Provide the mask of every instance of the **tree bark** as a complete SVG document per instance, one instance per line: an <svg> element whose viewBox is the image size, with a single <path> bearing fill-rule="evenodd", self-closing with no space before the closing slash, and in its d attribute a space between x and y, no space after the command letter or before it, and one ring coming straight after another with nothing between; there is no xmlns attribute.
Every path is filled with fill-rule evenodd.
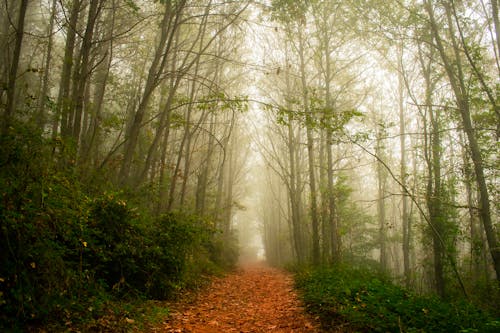
<svg viewBox="0 0 500 333"><path fill-rule="evenodd" d="M403 239L402 243L403 259L403 266L405 286L409 288L411 284L410 244L410 236L411 232L410 227L408 211L408 201L404 190L407 186L406 151L406 128L404 102L404 89L403 66L402 68L403 60L403 47L400 45L398 64L398 98L399 103L398 105L399 109L400 149L400 177L402 185L402 227Z"/></svg>
<svg viewBox="0 0 500 333"><path fill-rule="evenodd" d="M56 109L56 113L52 127L53 138L56 138L58 133L58 126L60 132L63 137L67 136L69 131L68 126L69 108L70 106L69 99L71 79L76 40L76 34L81 6L81 0L75 0L73 2L67 30L66 35L65 52L64 50L63 65L59 85L59 89Z"/></svg>
<svg viewBox="0 0 500 333"><path fill-rule="evenodd" d="M133 158L138 140L142 123L144 117L151 98L158 85L161 81L160 76L166 64L166 60L170 53L174 38L179 27L179 23L183 9L186 1L182 1L173 8L171 2L167 2L161 25L160 39L156 48L154 57L148 72L148 75L140 102L135 112L128 132L126 135L126 141L124 149L124 158L119 173L120 184L130 183L129 177Z"/></svg>
<svg viewBox="0 0 500 333"><path fill-rule="evenodd" d="M474 167L474 171L479 191L480 215L485 230L490 252L493 262L497 280L500 284L500 248L492 222L489 196L484 169L483 157L478 142L472 122L468 95L461 64L458 47L454 38L453 32L449 33L452 39L454 59L451 59L444 46L437 23L434 16L434 10L431 2L427 0L424 4L429 16L435 45L439 53L455 96L456 103L462 120L462 124L468 140Z"/></svg>
<svg viewBox="0 0 500 333"><path fill-rule="evenodd" d="M57 12L57 0L53 0L51 7L51 12L48 29L47 28L48 36L48 41L47 50L45 56L45 61L43 77L39 96L38 105L38 113L36 119L38 126L43 130L46 124L47 116L45 110L46 102L49 97L48 96L51 67L52 56L53 46L53 32L56 14Z"/></svg>
<svg viewBox="0 0 500 333"><path fill-rule="evenodd" d="M72 98L74 104L73 115L71 118L74 122L70 125L72 128L72 137L75 145L78 151L82 126L82 116L84 107L84 103L87 85L90 75L90 55L92 48L92 44L96 22L100 11L100 7L102 4L100 0L92 0L90 3L86 28L83 38L80 54L80 60L77 64L77 69L73 78L73 88L74 90Z"/></svg>
<svg viewBox="0 0 500 333"><path fill-rule="evenodd" d="M386 214L385 203L386 181L386 176L383 167L381 163L377 163L376 168L377 172L378 188L377 211L379 227L378 232L378 239L380 251L379 261L381 266L383 270L387 270L387 258L386 235ZM378 128L377 133L376 154L380 159L384 159L384 149L382 146L382 130ZM380 123L378 126L382 126Z"/></svg>
<svg viewBox="0 0 500 333"><path fill-rule="evenodd" d="M8 133L16 105L16 88L17 78L22 46L24 34L25 19L29 0L21 0L19 7L19 11L15 34L15 43L12 61L10 66L7 89L7 100L4 115L4 121L2 131L5 136Z"/></svg>
<svg viewBox="0 0 500 333"><path fill-rule="evenodd" d="M312 232L312 263L317 266L320 262L319 230L319 222L317 208L317 199L316 176L314 164L315 157L312 122L315 120L309 107L308 94L308 88L306 80L305 49L303 31L303 27L300 27L299 36L299 47L300 69L300 74L302 86L302 100L304 111L306 115L305 121L307 142L309 178L310 196L310 209Z"/></svg>

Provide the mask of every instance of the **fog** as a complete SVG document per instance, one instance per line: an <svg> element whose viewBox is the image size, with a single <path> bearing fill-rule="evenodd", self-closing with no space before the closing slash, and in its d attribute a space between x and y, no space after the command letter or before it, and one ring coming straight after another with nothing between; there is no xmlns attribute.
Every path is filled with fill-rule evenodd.
<svg viewBox="0 0 500 333"><path fill-rule="evenodd" d="M378 1L200 1L92 0L88 1L6 0L1 5L2 86L2 132L6 171L2 178L11 199L5 199L12 225L38 223L56 240L82 247L80 256L91 242L86 237L100 225L89 217L113 206L118 210L101 215L113 221L128 221L131 235L145 233L151 242L129 239L130 256L145 249L131 251L131 243L162 249L152 237L177 232L192 236L190 246L164 254L182 256L182 261L232 266L239 254L240 262L262 261L277 267L300 265L330 266L341 264L381 269L399 283L422 293L450 294L470 290L483 283L489 288L500 275L498 163L500 116L498 101L500 37L497 8L488 2ZM69 221L68 232L58 230L55 221ZM176 224L183 226L163 233L155 229ZM17 231L13 226L4 236L10 240ZM26 210L38 212L26 220L23 215ZM19 249L37 235L19 241ZM29 253L24 261L33 262ZM83 279L82 259L79 276Z"/></svg>

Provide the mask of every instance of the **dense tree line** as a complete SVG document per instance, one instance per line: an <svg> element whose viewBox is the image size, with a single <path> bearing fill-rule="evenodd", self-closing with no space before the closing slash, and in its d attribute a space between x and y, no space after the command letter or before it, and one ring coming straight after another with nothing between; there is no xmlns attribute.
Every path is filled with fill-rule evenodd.
<svg viewBox="0 0 500 333"><path fill-rule="evenodd" d="M262 214L265 244L269 258L278 263L289 261L320 263L361 262L379 267L412 288L449 297L462 293L471 296L473 290L498 291L498 156L498 30L498 3L494 1L409 1L395 2L373 1L296 1L276 0L267 10L268 19L274 27L268 66L275 69L261 77L268 103L268 136L261 144L270 179L277 177L281 182L271 181L272 189L261 194L266 206L279 201L279 212ZM281 241L285 236L291 246Z"/></svg>

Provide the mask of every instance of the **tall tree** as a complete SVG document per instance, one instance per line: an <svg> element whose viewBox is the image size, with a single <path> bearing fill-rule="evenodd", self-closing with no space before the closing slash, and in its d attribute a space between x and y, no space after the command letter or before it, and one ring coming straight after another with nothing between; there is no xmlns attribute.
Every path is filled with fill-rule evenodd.
<svg viewBox="0 0 500 333"><path fill-rule="evenodd" d="M408 207L408 199L404 189L407 188L406 143L406 129L405 108L404 106L405 98L404 94L405 84L403 69L403 46L400 44L398 52L398 97L399 119L400 151L400 175L402 191L402 204L401 211L403 240L402 241L403 265L405 284L406 287L410 287L411 283L410 243L411 233L411 228Z"/></svg>
<svg viewBox="0 0 500 333"><path fill-rule="evenodd" d="M480 215L486 234L491 256L494 264L497 280L500 281L500 248L493 225L491 214L489 193L484 170L484 159L478 141L476 132L471 118L470 101L470 95L464 72L463 63L453 23L451 19L451 9L449 4L444 6L448 29L446 36L452 48L450 51L446 47L446 41L443 40L443 31L440 27L435 14L435 5L429 1L425 1L425 8L428 14L435 47L439 54L452 89L457 107L459 112L471 152L475 175L478 186L480 207Z"/></svg>
<svg viewBox="0 0 500 333"><path fill-rule="evenodd" d="M3 115L3 119L2 134L6 135L9 129L16 106L16 85L18 77L18 71L21 55L24 35L25 31L24 30L26 14L28 7L29 0L21 0L19 4L18 16L16 21L15 32L14 48L10 65L8 76L6 99L6 104Z"/></svg>
<svg viewBox="0 0 500 333"><path fill-rule="evenodd" d="M162 81L164 69L172 53L173 42L177 32L181 25L181 20L186 4L186 0L173 3L169 1L164 6L158 41L155 49L153 58L149 67L148 74L139 104L134 112L131 124L126 135L126 140L124 148L124 157L119 174L119 178L121 183L129 182L130 171L142 124L147 108L155 90Z"/></svg>

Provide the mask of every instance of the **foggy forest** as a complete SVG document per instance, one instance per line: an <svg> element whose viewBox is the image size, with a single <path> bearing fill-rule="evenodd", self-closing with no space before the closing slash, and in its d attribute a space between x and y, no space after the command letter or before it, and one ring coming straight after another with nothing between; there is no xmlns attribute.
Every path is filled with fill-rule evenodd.
<svg viewBox="0 0 500 333"><path fill-rule="evenodd" d="M0 0L0 331L12 332L500 332L500 205L498 152L500 133L500 0Z"/></svg>

